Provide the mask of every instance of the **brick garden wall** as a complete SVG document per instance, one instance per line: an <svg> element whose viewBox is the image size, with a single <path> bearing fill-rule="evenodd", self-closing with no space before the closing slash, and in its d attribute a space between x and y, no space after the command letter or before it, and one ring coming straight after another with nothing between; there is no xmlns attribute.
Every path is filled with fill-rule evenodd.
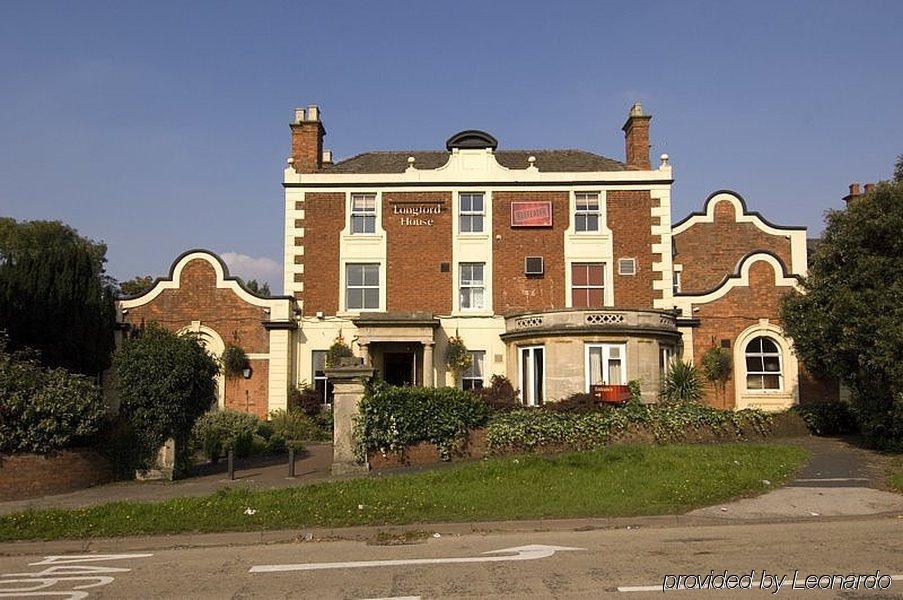
<svg viewBox="0 0 903 600"><path fill-rule="evenodd" d="M113 481L115 474L111 464L103 457L91 449L67 449L53 455L18 454L12 455L0 454L0 501L18 500L56 494L61 494Z"/></svg>

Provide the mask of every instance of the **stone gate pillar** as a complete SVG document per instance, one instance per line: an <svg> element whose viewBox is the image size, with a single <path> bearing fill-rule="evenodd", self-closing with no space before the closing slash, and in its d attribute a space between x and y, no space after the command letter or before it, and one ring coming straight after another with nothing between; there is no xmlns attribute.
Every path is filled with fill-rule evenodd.
<svg viewBox="0 0 903 600"><path fill-rule="evenodd" d="M355 442L353 434L353 419L358 413L359 404L364 394L365 384L373 375L375 369L364 365L362 359L353 357L344 359L340 366L324 370L326 375L333 384L334 443L332 473L338 475L350 473L366 472L368 468L367 462L360 464L355 455Z"/></svg>

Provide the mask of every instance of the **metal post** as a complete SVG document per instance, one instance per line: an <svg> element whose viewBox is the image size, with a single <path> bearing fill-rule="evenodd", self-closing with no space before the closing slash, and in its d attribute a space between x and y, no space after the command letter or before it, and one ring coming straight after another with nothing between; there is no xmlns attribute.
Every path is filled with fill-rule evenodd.
<svg viewBox="0 0 903 600"><path fill-rule="evenodd" d="M234 452L231 448L228 452L228 472L230 481L235 479L234 466Z"/></svg>
<svg viewBox="0 0 903 600"><path fill-rule="evenodd" d="M295 477L295 452L294 447L290 446L288 450L288 477L293 478Z"/></svg>

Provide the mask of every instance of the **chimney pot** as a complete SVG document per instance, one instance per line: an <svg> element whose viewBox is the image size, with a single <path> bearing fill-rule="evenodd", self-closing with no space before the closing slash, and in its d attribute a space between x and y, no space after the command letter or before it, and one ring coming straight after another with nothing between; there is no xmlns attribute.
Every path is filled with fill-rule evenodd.
<svg viewBox="0 0 903 600"><path fill-rule="evenodd" d="M319 110L318 105L312 104L307 107L307 120L315 122L320 120L319 115Z"/></svg>
<svg viewBox="0 0 903 600"><path fill-rule="evenodd" d="M332 164L333 160L332 159L332 150L323 150L322 155L322 163L325 164Z"/></svg>
<svg viewBox="0 0 903 600"><path fill-rule="evenodd" d="M867 184L865 184L864 189L864 193L867 194L871 193L874 188L875 184L871 183Z"/></svg>
<svg viewBox="0 0 903 600"><path fill-rule="evenodd" d="M640 102L635 102L629 112L629 116L622 129L625 133L626 161L628 168L640 170L651 170L651 164L650 159L649 126L652 116L646 115Z"/></svg>
<svg viewBox="0 0 903 600"><path fill-rule="evenodd" d="M857 196L861 195L860 187L860 183L852 183L849 187L849 195L854 197Z"/></svg>
<svg viewBox="0 0 903 600"><path fill-rule="evenodd" d="M297 124L303 122L305 119L305 108L294 108L294 117L293 124Z"/></svg>

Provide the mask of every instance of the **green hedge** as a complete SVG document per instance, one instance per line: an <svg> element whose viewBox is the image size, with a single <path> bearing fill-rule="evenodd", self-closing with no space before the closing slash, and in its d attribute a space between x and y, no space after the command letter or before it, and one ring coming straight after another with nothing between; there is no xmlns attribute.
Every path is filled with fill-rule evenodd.
<svg viewBox="0 0 903 600"><path fill-rule="evenodd" d="M806 404L795 406L791 410L799 415L813 434L820 435L835 435L855 433L860 429L853 408L849 403L841 401L831 401L827 402Z"/></svg>
<svg viewBox="0 0 903 600"><path fill-rule="evenodd" d="M621 408L606 407L598 411L579 413L556 412L543 409L526 409L495 415L485 431L490 452L529 451L546 446L563 446L577 450L586 450L603 446L616 434L634 426L650 432L658 443L676 442L684 438L688 431L707 429L741 436L743 432L751 430L766 435L770 430L771 416L759 410L724 411L697 404L662 404L644 405L632 402Z"/></svg>
<svg viewBox="0 0 903 600"><path fill-rule="evenodd" d="M97 433L104 421L105 409L100 388L87 377L73 374L61 368L44 368L35 360L21 353L11 354L6 352L4 339L0 338L0 452L48 453L84 442Z"/></svg>
<svg viewBox="0 0 903 600"><path fill-rule="evenodd" d="M259 421L255 415L227 410L210 412L199 418L194 425L191 436L192 447L202 450L209 459L215 461L222 456L226 455L231 448L237 457L249 456L254 451L254 437L257 432Z"/></svg>
<svg viewBox="0 0 903 600"><path fill-rule="evenodd" d="M374 382L360 404L360 411L355 424L355 431L359 446L358 451L362 461L369 452L379 451L384 453L401 451L407 446L423 442L435 443L444 459L448 459L454 445L465 438L470 430L485 425L488 421L491 411L482 400L467 392L451 388L393 387L381 382Z"/></svg>

